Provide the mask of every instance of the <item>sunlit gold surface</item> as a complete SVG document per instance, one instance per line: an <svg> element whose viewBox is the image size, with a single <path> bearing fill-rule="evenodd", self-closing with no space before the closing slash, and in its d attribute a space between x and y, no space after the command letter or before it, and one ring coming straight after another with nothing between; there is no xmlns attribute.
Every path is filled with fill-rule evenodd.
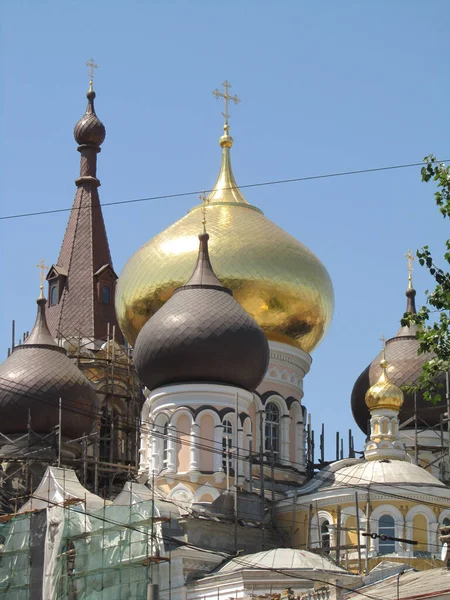
<svg viewBox="0 0 450 600"><path fill-rule="evenodd" d="M210 235L210 256L215 273L224 285L232 289L234 296L262 327L269 340L283 342L310 352L320 343L331 321L334 305L333 289L329 275L319 259L303 245L268 219L256 208L249 205L237 187L231 168L230 151L233 142L226 125L225 134L220 140L222 151L222 165L215 187L209 195L206 210L207 231ZM133 345L140 330L148 319L170 298L174 290L188 280L195 265L198 249L198 237L202 224L202 206L193 209L185 216L147 243L130 258L120 275L116 295L116 311L120 326L128 341Z"/></svg>
<svg viewBox="0 0 450 600"><path fill-rule="evenodd" d="M383 358L380 363L382 370L380 377L377 381L366 393L365 400L369 410L382 409L389 409L399 411L404 401L404 396L401 389L390 381L387 372L387 361Z"/></svg>

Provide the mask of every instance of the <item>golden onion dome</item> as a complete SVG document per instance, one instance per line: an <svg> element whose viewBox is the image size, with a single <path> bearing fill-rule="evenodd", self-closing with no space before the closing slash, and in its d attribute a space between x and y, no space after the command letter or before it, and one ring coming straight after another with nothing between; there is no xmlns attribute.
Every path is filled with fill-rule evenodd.
<svg viewBox="0 0 450 600"><path fill-rule="evenodd" d="M402 406L404 401L404 395L401 389L390 381L387 372L387 368L388 364L385 358L383 349L382 359L380 364L382 371L380 376L374 385L369 388L365 396L365 402L370 411L378 409L387 409L394 410L398 412Z"/></svg>
<svg viewBox="0 0 450 600"><path fill-rule="evenodd" d="M217 182L208 197L204 209L210 241L211 263L222 284L232 290L234 296L263 329L268 339L288 344L309 352L315 349L325 335L333 315L334 297L331 280L323 264L309 249L264 216L262 211L248 203L236 184L231 167L230 152L233 142L226 123L220 142L222 149L222 162ZM138 334L146 322L172 295L174 290L184 284L189 278L196 262L199 229L202 221L202 204L191 209L188 214L141 247L127 262L119 278L116 295L116 312L120 326L129 343L134 345Z"/></svg>

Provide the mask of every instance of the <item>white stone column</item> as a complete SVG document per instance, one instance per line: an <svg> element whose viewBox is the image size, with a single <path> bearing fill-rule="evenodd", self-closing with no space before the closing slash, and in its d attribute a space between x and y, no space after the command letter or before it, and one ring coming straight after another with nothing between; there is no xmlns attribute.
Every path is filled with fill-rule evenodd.
<svg viewBox="0 0 450 600"><path fill-rule="evenodd" d="M139 472L140 474L148 472L150 473L151 468L149 455L150 435L149 429L147 424L143 423L141 426L140 440L139 455Z"/></svg>
<svg viewBox="0 0 450 600"><path fill-rule="evenodd" d="M409 539L412 540L413 538L413 521L408 519L405 523L405 533L404 535L405 539ZM412 557L413 555L413 546L409 544L407 544L404 552L404 556L408 557Z"/></svg>
<svg viewBox="0 0 450 600"><path fill-rule="evenodd" d="M236 442L236 448L239 452L238 463L238 470L237 485L243 486L245 480L246 474L244 471L244 460L243 462L244 450L243 441L244 437L243 433L243 429L240 427L238 431ZM239 423L240 425L240 420Z"/></svg>
<svg viewBox="0 0 450 600"><path fill-rule="evenodd" d="M297 469L302 470L305 466L305 445L304 424L303 422L295 423L295 445L296 443L295 452L295 460L296 464L294 465Z"/></svg>
<svg viewBox="0 0 450 600"><path fill-rule="evenodd" d="M168 425L167 431L168 435L167 448L167 472L173 473L176 472L176 429L174 425Z"/></svg>
<svg viewBox="0 0 450 600"><path fill-rule="evenodd" d="M438 529L440 525L437 521L429 524L428 529L428 552L437 554L439 558L439 541L437 533L438 533Z"/></svg>
<svg viewBox="0 0 450 600"><path fill-rule="evenodd" d="M156 474L160 471L161 467L160 461L161 459L158 447L159 446L158 441L158 426L153 424L151 439L151 453L152 457L151 464L151 471Z"/></svg>
<svg viewBox="0 0 450 600"><path fill-rule="evenodd" d="M290 464L289 455L289 450L290 442L289 435L290 415L285 415L280 417L280 435L281 439L280 450L280 462L284 464Z"/></svg>
<svg viewBox="0 0 450 600"><path fill-rule="evenodd" d="M224 429L222 424L220 425L216 425L214 429L214 446L213 451L214 449L213 462L213 468L215 473L223 473L222 456L222 443L223 433Z"/></svg>
<svg viewBox="0 0 450 600"><path fill-rule="evenodd" d="M193 422L191 425L190 430L190 472L199 472L199 448L198 444L199 432L200 428L197 423Z"/></svg>
<svg viewBox="0 0 450 600"><path fill-rule="evenodd" d="M395 520L395 537L397 537L405 539L404 530L404 520ZM401 542L395 541L395 552L400 556L405 556L405 545Z"/></svg>

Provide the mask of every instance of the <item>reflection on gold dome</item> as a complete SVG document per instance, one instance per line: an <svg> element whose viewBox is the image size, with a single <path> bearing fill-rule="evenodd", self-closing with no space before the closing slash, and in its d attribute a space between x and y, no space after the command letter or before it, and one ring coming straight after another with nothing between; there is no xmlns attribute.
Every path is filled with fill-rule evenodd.
<svg viewBox="0 0 450 600"><path fill-rule="evenodd" d="M319 259L303 245L264 216L260 210L249 205L238 188L231 169L230 150L233 142L226 123L225 134L219 139L222 150L222 165L216 185L209 196L206 211L207 230L210 235L210 255L214 270L224 286L231 288L235 297L265 331L268 339L289 344L310 352L320 343L331 321L334 301L332 285L329 275ZM120 326L129 343L134 344L140 330L146 322L171 296L174 290L188 280L196 262L199 232L202 220L201 207L196 206L185 216L140 248L128 261L119 278L116 296L116 311Z"/></svg>
<svg viewBox="0 0 450 600"><path fill-rule="evenodd" d="M370 411L378 409L387 409L399 411L403 404L404 400L404 395L401 389L390 381L387 372L387 368L388 364L384 356L384 348L383 351L383 357L380 363L382 371L380 376L374 385L370 387L365 396L365 402Z"/></svg>

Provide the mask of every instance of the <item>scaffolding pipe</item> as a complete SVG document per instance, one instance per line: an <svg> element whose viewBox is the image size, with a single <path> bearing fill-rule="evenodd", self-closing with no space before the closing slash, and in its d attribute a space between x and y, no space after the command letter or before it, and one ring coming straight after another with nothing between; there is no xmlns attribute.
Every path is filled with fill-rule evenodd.
<svg viewBox="0 0 450 600"><path fill-rule="evenodd" d="M62 433L62 400L60 396L59 401L59 415L58 436L58 467L62 466L61 465L61 455Z"/></svg>

